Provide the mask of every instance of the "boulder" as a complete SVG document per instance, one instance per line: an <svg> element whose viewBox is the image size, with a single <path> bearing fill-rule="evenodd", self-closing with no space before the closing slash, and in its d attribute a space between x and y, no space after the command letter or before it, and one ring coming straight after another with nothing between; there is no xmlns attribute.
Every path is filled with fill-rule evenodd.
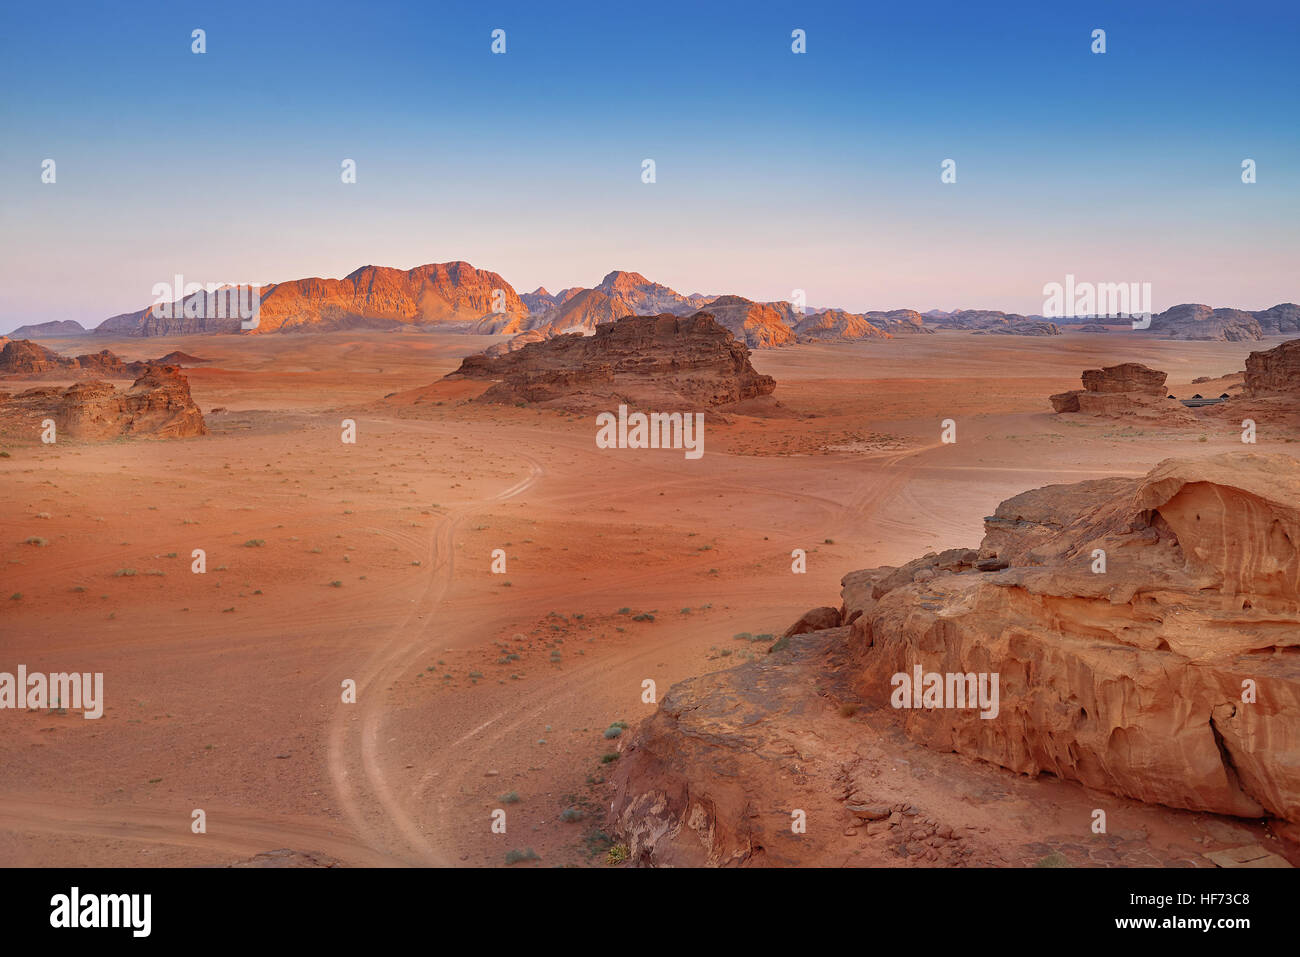
<svg viewBox="0 0 1300 957"><path fill-rule="evenodd" d="M802 616L783 633L783 637L789 637L841 626L840 613L838 609L827 606L823 606L809 610Z"/></svg>

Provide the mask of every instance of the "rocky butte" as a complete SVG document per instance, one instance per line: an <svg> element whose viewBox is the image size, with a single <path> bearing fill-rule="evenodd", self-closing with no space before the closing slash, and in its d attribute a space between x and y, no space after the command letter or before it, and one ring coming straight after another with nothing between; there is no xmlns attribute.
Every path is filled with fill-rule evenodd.
<svg viewBox="0 0 1300 957"><path fill-rule="evenodd" d="M639 863L744 863L789 846L789 807L809 807L839 783L816 769L891 745L834 712L835 701L853 701L945 763L953 752L1029 777L1044 774L1147 803L1274 822L1281 835L1300 821L1300 475L1300 462L1284 454L1242 453L1163 461L1142 478L1112 478L1034 489L1003 502L987 520L981 546L929 554L905 565L856 571L842 578L841 607L817 609L796 623L768 657L674 686L628 740L616 774L612 821ZM891 702L894 677L924 673L999 676L998 707L895 708ZM926 860L950 860L954 847L925 838ZM869 820L890 815L890 807L852 806L854 813ZM836 736L854 736L838 756L829 750Z"/></svg>
<svg viewBox="0 0 1300 957"><path fill-rule="evenodd" d="M0 428L11 434L39 435L45 418L54 419L58 437L97 440L126 437L180 438L207 434L207 428L200 410L191 397L187 380L176 366L151 366L127 389L120 392L107 382L96 380L78 382L64 389L52 388L32 388L11 397L0 392Z"/></svg>
<svg viewBox="0 0 1300 957"><path fill-rule="evenodd" d="M1107 418L1134 418L1173 424L1189 424L1196 421L1196 417L1179 403L1167 398L1165 388L1167 373L1151 369L1139 363L1126 363L1099 369L1085 370L1082 374L1083 389L1053 395L1049 398L1056 413L1076 413Z"/></svg>
<svg viewBox="0 0 1300 957"><path fill-rule="evenodd" d="M561 408L610 410L620 404L658 411L726 410L770 396L776 386L774 378L756 373L749 360L749 350L707 312L684 317L666 314L655 316L630 316L596 326L594 335L569 334L534 342L502 355L470 355L447 379L465 378L495 380L479 401L503 403L526 403Z"/></svg>

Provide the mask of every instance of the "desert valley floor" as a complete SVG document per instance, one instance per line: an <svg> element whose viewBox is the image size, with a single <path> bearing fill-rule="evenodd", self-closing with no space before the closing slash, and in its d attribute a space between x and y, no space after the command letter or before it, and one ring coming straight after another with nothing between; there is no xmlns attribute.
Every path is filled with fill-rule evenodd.
<svg viewBox="0 0 1300 957"><path fill-rule="evenodd" d="M347 865L502 865L512 850L534 849L533 866L604 865L617 739L603 734L615 721L635 725L656 707L641 701L645 678L659 688L757 656L809 607L837 604L843 574L980 541L984 517L1009 496L1046 484L1142 474L1169 456L1242 450L1233 424L1161 432L1053 416L1047 396L1077 387L1081 369L1132 361L1169 372L1169 391L1187 398L1194 378L1235 372L1258 343L1153 341L1120 333L1037 337L949 334L753 351L754 368L773 377L789 417L709 416L701 460L670 450L598 450L593 416L468 402L485 383L439 380L495 338L411 332L93 340L130 360L178 349L212 361L185 371L211 434L177 441L7 442L0 463L0 640L8 667L105 672L103 719L40 711L11 714L0 742L0 865L231 865L280 848ZM1030 864L1058 852L1072 863L1209 865L1205 852L1253 843L1294 858L1261 824L1105 796L1111 834L1091 843L1082 825L1098 795L1046 775L1032 780L966 757L926 750L867 712L842 717L821 753L852 754L885 798L970 835L970 864ZM887 844L848 834L833 786L842 769L829 762L808 769L809 841L797 864L908 865ZM1259 451L1293 453L1294 445L1261 434ZM791 574L791 551L807 549L807 574ZM508 834L491 833L493 809L507 809ZM957 443L940 443L941 420L956 420ZM356 420L356 445L340 442L341 420ZM193 549L206 550L207 574L190 573ZM340 684L355 679L357 704L341 704ZM492 574L492 551L506 551L507 574ZM206 812L207 834L191 833L193 810ZM48 344L62 352L89 348L71 339Z"/></svg>

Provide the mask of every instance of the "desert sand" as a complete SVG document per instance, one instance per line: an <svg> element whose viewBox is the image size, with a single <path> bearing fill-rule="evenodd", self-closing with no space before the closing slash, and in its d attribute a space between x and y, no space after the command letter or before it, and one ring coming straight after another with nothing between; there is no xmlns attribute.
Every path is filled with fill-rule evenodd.
<svg viewBox="0 0 1300 957"><path fill-rule="evenodd" d="M345 865L504 865L510 852L535 852L534 866L605 865L616 721L634 725L655 710L641 697L646 678L659 689L758 655L807 609L828 603L846 572L978 542L985 517L1003 500L1038 485L1144 473L1165 457L1241 450L1240 430L1229 421L1167 431L1053 416L1047 396L1077 387L1081 369L1131 361L1169 372L1169 392L1182 398L1207 388L1191 381L1240 371L1258 342L1179 342L1084 334L1023 338L956 333L754 351L754 368L772 377L788 417L710 416L701 460L674 450L597 449L593 415L469 402L487 383L440 381L462 358L504 338L402 332L104 340L128 361L178 349L212 361L185 372L210 434L172 441L3 441L0 524L0 670L104 672L104 717L46 711L9 713L0 746L0 865L219 865L286 847ZM871 763L902 802L979 836L973 863L1031 863L1096 806L1096 795L1066 781L1027 778L956 755L937 755L867 722L845 726L843 745ZM1119 811L1115 840L1092 863L1211 865L1200 853L1254 842L1296 858L1257 823L1106 797ZM797 864L907 864L851 842L822 837ZM1258 450L1293 453L1295 435L1261 429ZM807 550L807 574L791 574L791 551ZM940 442L942 420L956 421L957 443ZM205 549L207 573L191 573L192 550ZM356 444L340 442L343 419L356 421ZM507 833L491 832L493 810L506 811ZM193 810L206 812L207 833L191 832ZM506 574L492 573L493 549L506 552ZM344 680L356 681L356 704L341 702Z"/></svg>

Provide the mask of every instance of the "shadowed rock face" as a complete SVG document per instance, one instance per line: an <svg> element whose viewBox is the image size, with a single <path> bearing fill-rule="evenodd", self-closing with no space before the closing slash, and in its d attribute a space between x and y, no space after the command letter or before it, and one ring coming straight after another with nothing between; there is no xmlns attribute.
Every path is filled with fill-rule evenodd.
<svg viewBox="0 0 1300 957"><path fill-rule="evenodd" d="M78 382L62 390L55 388L32 389L13 397L0 406L7 427L23 429L32 434L39 430L38 422L47 417L54 419L60 437L96 440L132 436L180 438L207 434L207 429L201 412L191 397L187 380L175 366L154 366L147 369L127 390L119 392L109 383L97 380Z"/></svg>
<svg viewBox="0 0 1300 957"><path fill-rule="evenodd" d="M772 808L807 807L828 795L808 791L818 767L843 756L830 748L837 736L867 733L826 714L826 697L863 702L872 727L892 726L939 756L953 751L1030 777L1045 773L1136 800L1250 818L1300 819L1300 462L1284 454L1231 453L1198 460L1167 460L1140 479L1115 478L1035 489L1003 502L987 520L982 547L931 554L902 566L861 570L844 576L839 614L817 608L794 625L769 658L675 684L656 712L629 735L616 775L612 820L639 863L751 864L780 845L782 824ZM972 707L896 708L894 678L919 666L925 673L998 675L998 708L991 718ZM1095 572L1099 549L1105 553L1105 571Z"/></svg>
<svg viewBox="0 0 1300 957"><path fill-rule="evenodd" d="M758 374L749 362L749 350L705 312L684 318L666 314L646 317L631 316L597 326L594 336L571 334L531 343L504 355L470 355L450 377L500 380L482 395L481 401L505 403L523 402L573 408L607 408L620 402L641 408L666 411L716 408L772 394L776 384L772 377Z"/></svg>
<svg viewBox="0 0 1300 957"><path fill-rule="evenodd" d="M1300 339L1286 342L1270 350L1251 353L1246 360L1245 394L1252 397L1284 395L1300 398Z"/></svg>

